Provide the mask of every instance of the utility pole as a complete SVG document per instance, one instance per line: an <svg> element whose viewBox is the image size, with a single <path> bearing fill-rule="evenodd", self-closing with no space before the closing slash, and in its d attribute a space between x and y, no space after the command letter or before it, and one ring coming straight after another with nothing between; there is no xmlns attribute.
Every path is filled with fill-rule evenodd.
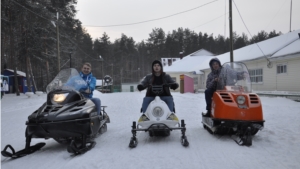
<svg viewBox="0 0 300 169"><path fill-rule="evenodd" d="M59 13L57 11L57 23L56 21L57 25L56 23L57 33L57 55L58 59L57 57L58 61L58 73L60 70L60 55L59 40L59 26L58 21L59 17Z"/></svg>
<svg viewBox="0 0 300 169"><path fill-rule="evenodd" d="M233 42L232 27L232 0L229 0L229 18L230 32L230 62L233 62Z"/></svg>
<svg viewBox="0 0 300 169"><path fill-rule="evenodd" d="M103 66L104 59L100 56L102 55L99 55L100 61L101 61L102 75L102 85L101 90L102 88L102 94L104 91L103 92L104 87L104 81L103 83L104 79Z"/></svg>
<svg viewBox="0 0 300 169"><path fill-rule="evenodd" d="M121 68L120 71L121 83L122 86L122 74L123 68Z"/></svg>
<svg viewBox="0 0 300 169"><path fill-rule="evenodd" d="M71 52L69 53L70 63L70 68L72 68L71 59Z"/></svg>
<svg viewBox="0 0 300 169"><path fill-rule="evenodd" d="M292 15L292 0L291 0L290 13L290 31L291 33L291 29Z"/></svg>
<svg viewBox="0 0 300 169"><path fill-rule="evenodd" d="M113 87L114 82L113 71L113 63L111 64L112 66L112 89L111 93L113 93L114 88Z"/></svg>

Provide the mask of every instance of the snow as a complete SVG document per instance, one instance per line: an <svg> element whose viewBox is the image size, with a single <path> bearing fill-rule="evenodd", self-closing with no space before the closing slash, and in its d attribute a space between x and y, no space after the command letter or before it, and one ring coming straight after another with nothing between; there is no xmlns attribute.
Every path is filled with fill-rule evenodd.
<svg viewBox="0 0 300 169"><path fill-rule="evenodd" d="M146 132L139 132L137 136L139 143L137 147L131 150L128 146L131 135L131 129L132 121L137 121L140 114L139 112L145 92L111 93L102 94L95 90L94 96L101 98L102 104L108 106L106 110L110 117L111 121L108 125L108 131L94 140L97 142L96 147L82 155L73 156L68 153L65 145L60 145L52 139L32 139L32 145L42 141L47 143L39 152L14 160L1 156L1 165L2 169L34 168L53 169L66 168L83 169L98 168L121 169L125 168L134 169L173 169L177 168L202 169L237 169L241 168L246 169L261 168L294 169L299 168L300 164L299 158L300 154L300 103L285 98L275 97L260 97L262 101L265 123L265 128L254 136L252 147L239 146L228 136L210 135L203 127L201 123L201 113L205 108L205 101L203 92L198 94L190 93L182 94L174 92L173 94L178 117L184 119L187 125L187 137L190 143L189 147L185 148L180 143L180 131L172 131L170 136L159 138L156 137L150 138ZM17 150L23 149L25 145L25 139L24 132L26 127L25 122L30 114L44 103L46 99L46 94L39 96L35 95L29 98L25 95L17 96L13 94L6 94L1 101L1 150L5 145L10 144Z"/></svg>

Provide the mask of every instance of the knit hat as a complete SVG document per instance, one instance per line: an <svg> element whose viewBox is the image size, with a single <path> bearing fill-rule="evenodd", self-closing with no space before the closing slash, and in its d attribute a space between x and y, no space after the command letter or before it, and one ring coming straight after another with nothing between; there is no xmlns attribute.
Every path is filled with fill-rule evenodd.
<svg viewBox="0 0 300 169"><path fill-rule="evenodd" d="M152 64L152 72L154 72L153 66L155 65L153 64L159 64L161 67L161 72L163 72L163 68L162 63L158 60L154 60Z"/></svg>

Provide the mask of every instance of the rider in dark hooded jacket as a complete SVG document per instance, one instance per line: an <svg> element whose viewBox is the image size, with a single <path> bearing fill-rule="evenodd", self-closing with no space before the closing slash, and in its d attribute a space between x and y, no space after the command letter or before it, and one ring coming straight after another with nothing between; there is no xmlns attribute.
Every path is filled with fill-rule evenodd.
<svg viewBox="0 0 300 169"><path fill-rule="evenodd" d="M211 113L211 106L212 98L213 94L216 90L218 78L222 67L220 62L218 58L212 58L209 63L210 69L211 67L211 72L208 74L206 84L205 97L206 103L206 107L207 113L203 115L209 117Z"/></svg>
<svg viewBox="0 0 300 169"><path fill-rule="evenodd" d="M169 108L172 113L174 109L174 104L172 95L169 88L176 90L179 86L169 75L164 72L163 73L163 68L161 62L157 60L154 60L152 64L152 73L145 76L143 80L141 82L137 87L138 90L141 91L147 88L146 96L143 101L142 107L142 111L144 114L150 102L155 99L153 98L157 95L152 92L151 85L157 85L170 84L170 86L164 86L163 91L159 96L163 101L165 101Z"/></svg>
<svg viewBox="0 0 300 169"><path fill-rule="evenodd" d="M229 85L230 86L235 84L236 80L240 80L244 78L246 72L243 71L239 72L233 69L229 66L226 63L225 67L222 67L220 62L218 58L212 58L209 63L209 65L212 71L208 74L206 84L205 96L207 113L202 115L209 118L211 114L211 106L213 93L218 89L218 90L222 90L225 86ZM221 71L221 69L223 73L224 74L220 75Z"/></svg>

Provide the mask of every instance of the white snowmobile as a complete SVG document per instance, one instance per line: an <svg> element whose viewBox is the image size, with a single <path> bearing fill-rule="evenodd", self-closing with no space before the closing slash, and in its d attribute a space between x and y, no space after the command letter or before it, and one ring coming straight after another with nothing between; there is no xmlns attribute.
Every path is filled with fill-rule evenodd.
<svg viewBox="0 0 300 169"><path fill-rule="evenodd" d="M170 111L168 106L167 105L164 101L160 99L159 94L163 92L163 89L164 85L153 85L152 90L156 95L155 99L150 103L145 113L142 114L139 119L137 124L135 120L133 122L132 129L132 131L131 129L133 135L130 140L129 147L134 148L138 145L138 140L136 136L137 131L142 131L149 132L149 136L151 137L156 136L168 136L170 135L170 131L175 130L181 130L182 133L181 140L182 145L186 147L190 144L189 143L185 134L186 129L184 121L182 119L180 124L178 118L175 114L175 110L172 112Z"/></svg>

